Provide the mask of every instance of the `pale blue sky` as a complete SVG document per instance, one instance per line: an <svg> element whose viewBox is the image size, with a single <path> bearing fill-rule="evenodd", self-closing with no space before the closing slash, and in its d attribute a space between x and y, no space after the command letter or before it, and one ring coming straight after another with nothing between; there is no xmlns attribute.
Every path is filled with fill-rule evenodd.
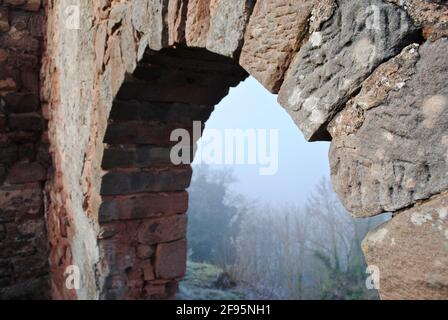
<svg viewBox="0 0 448 320"><path fill-rule="evenodd" d="M234 184L233 189L238 192L252 199L257 199L272 203L292 203L303 204L308 194L323 176L329 177L328 153L329 143L325 142L311 143L306 142L302 134L285 110L278 104L276 95L271 94L253 78L250 77L236 88L231 89L229 95L219 104L206 124L205 139L207 139L207 129L211 128L218 129L224 133L224 129L277 129L279 133L279 165L277 174L270 176L259 176L259 166L245 165L210 166L212 169L229 168L233 170L238 182Z"/></svg>

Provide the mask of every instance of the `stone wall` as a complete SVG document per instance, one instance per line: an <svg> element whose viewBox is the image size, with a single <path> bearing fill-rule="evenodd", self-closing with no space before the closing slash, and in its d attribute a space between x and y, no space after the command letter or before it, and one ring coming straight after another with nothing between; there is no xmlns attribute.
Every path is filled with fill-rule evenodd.
<svg viewBox="0 0 448 320"><path fill-rule="evenodd" d="M448 75L447 59L448 5L444 0L278 0L274 1L254 0L62 0L45 2L46 15L42 15L41 1L3 0L0 4L2 112L0 122L2 140L0 174L2 180L1 209L8 221L1 220L0 236L26 247L38 241L44 242L21 262L2 248L6 269L0 287L8 287L13 278L20 285L27 285L20 269L45 256L45 242L49 249L51 296L57 299L171 298L184 271L186 248L185 235L187 195L184 190L189 184L191 167L172 165L166 157L170 148L169 134L174 127L192 130L191 120L205 120L230 86L234 86L247 75L240 66L272 92L279 94L279 101L310 141L331 140L330 162L334 186L344 205L357 217L367 217L391 211L395 218L366 237L364 247L368 263L379 266L382 298L448 298L446 217L447 129L448 92L445 85ZM72 265L79 267L82 280L79 290L65 286L66 268ZM44 198L48 240L42 236ZM47 273L44 262L41 270L32 274L33 280ZM46 42L39 31L46 16ZM16 11L26 16L26 23L16 16ZM8 105L7 98L11 93L17 95ZM46 175L49 164L48 151L51 155L52 166ZM46 131L44 118L48 120L48 134L42 135ZM28 218L30 211L41 218ZM408 266L408 273L396 266ZM403 290L399 283L405 283L409 290ZM427 257L428 251L435 255L432 260ZM40 63L41 48L46 51ZM36 93L41 89L40 103Z"/></svg>
<svg viewBox="0 0 448 320"><path fill-rule="evenodd" d="M19 297L36 298L48 297L48 265L47 260L48 248L44 215L44 183L47 178L47 170L51 162L48 150L48 139L46 129L45 109L40 102L40 81L39 76L45 29L45 14L40 1L33 0L21 1L3 0L0 7L0 298L15 298Z"/></svg>

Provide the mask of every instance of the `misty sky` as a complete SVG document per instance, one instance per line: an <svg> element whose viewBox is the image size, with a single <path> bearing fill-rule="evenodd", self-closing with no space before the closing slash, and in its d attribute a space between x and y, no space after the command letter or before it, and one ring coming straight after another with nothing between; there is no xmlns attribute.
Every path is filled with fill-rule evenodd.
<svg viewBox="0 0 448 320"><path fill-rule="evenodd" d="M259 165L214 165L209 167L213 169L231 168L239 181L232 186L234 190L252 199L257 199L273 203L292 203L303 204L308 194L323 176L329 177L328 151L329 143L323 142L308 143L285 110L278 104L276 95L271 94L253 78L249 77L246 81L231 90L228 96L218 105L207 123L203 138L199 141L199 151L204 149L205 141L212 139L210 128L219 129L221 133L225 129L277 129L279 134L278 159L278 172L271 176L263 176L259 174Z"/></svg>

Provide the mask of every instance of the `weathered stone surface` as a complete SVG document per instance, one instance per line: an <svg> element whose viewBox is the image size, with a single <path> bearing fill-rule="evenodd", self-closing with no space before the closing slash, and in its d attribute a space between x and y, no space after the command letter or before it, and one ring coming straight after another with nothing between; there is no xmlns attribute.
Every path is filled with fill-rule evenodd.
<svg viewBox="0 0 448 320"><path fill-rule="evenodd" d="M141 259L149 259L153 254L154 253L152 248L151 246L143 245L138 245L136 251L137 257Z"/></svg>
<svg viewBox="0 0 448 320"><path fill-rule="evenodd" d="M408 0L404 1L400 0L385 0L400 6L405 10L406 10L416 25L423 28L423 34L425 38L432 40L436 40L442 37L448 36L448 5L445 0Z"/></svg>
<svg viewBox="0 0 448 320"><path fill-rule="evenodd" d="M25 113L32 112L36 111L39 107L39 97L37 93L9 93L4 98L5 103L5 107L8 112L15 113Z"/></svg>
<svg viewBox="0 0 448 320"><path fill-rule="evenodd" d="M167 165L171 164L170 157L171 148L163 148L147 146L141 146L143 147L132 148L118 147L105 149L105 152L102 167L106 170L116 168L147 168L153 165Z"/></svg>
<svg viewBox="0 0 448 320"><path fill-rule="evenodd" d="M30 11L37 11L41 8L42 0L4 0L3 3L7 6L16 7L19 9Z"/></svg>
<svg viewBox="0 0 448 320"><path fill-rule="evenodd" d="M147 0L133 0L132 3L132 24L135 30L142 33L147 33L150 28L149 5L151 1Z"/></svg>
<svg viewBox="0 0 448 320"><path fill-rule="evenodd" d="M149 14L149 22L150 28L148 36L149 41L149 47L154 50L160 50L168 45L168 27L167 23L168 5L168 0L149 0L148 8Z"/></svg>
<svg viewBox="0 0 448 320"><path fill-rule="evenodd" d="M192 173L191 167L187 167L185 168L170 168L154 169L147 171L123 172L109 172L103 177L101 191L101 195L122 195L143 192L154 192L177 191L185 190L189 186Z"/></svg>
<svg viewBox="0 0 448 320"><path fill-rule="evenodd" d="M9 22L9 18L8 9L6 8L0 8L0 32L5 32L9 30L10 28Z"/></svg>
<svg viewBox="0 0 448 320"><path fill-rule="evenodd" d="M213 7L217 0L189 0L188 3L186 26L186 42L188 46L193 47L206 47L207 38L207 34L210 26L210 21L213 9Z"/></svg>
<svg viewBox="0 0 448 320"><path fill-rule="evenodd" d="M175 193L162 193L141 195L123 196L104 199L104 200L100 208L99 215L100 222L105 222L117 220L126 220L158 217L168 215L183 213L187 211L188 203L188 194L185 192L177 192Z"/></svg>
<svg viewBox="0 0 448 320"><path fill-rule="evenodd" d="M8 181L12 184L19 184L32 182L45 181L47 174L47 170L39 163L18 163L11 167L8 177Z"/></svg>
<svg viewBox="0 0 448 320"><path fill-rule="evenodd" d="M135 70L137 63L136 58L137 60L137 46L134 39L134 29L132 23L132 17L129 9L124 19L125 19L121 33L120 40L121 38L121 49L123 62L127 73L131 73Z"/></svg>
<svg viewBox="0 0 448 320"><path fill-rule="evenodd" d="M445 194L399 213L391 220L369 233L363 243L363 249L369 265L373 265L379 268L379 278L380 294L382 299L447 299L448 295L448 196Z"/></svg>
<svg viewBox="0 0 448 320"><path fill-rule="evenodd" d="M180 241L158 245L156 253L156 266L155 264L156 277L159 279L175 279L180 278L184 276L186 270L186 266L187 242L184 240L180 240Z"/></svg>
<svg viewBox="0 0 448 320"><path fill-rule="evenodd" d="M137 100L125 101L116 100L110 114L110 118L114 120L141 121L171 121L181 123L187 123L191 124L194 121L206 121L213 110L213 108L209 106L193 105L174 103L146 102ZM128 112L131 108L132 112Z"/></svg>
<svg viewBox="0 0 448 320"><path fill-rule="evenodd" d="M445 57L448 49L448 39L441 39L433 43L425 43L420 49L414 45L405 49L402 54L379 67L365 83L359 95L355 97L333 122L330 131L333 136L330 153L331 170L335 189L345 206L356 216L369 216L388 211L395 211L448 189L447 169L448 90L445 80L448 70L448 61Z"/></svg>
<svg viewBox="0 0 448 320"><path fill-rule="evenodd" d="M170 242L182 239L186 237L187 219L186 214L178 214L172 216L156 219L146 221L141 225L137 231L137 235L139 243L147 245L151 245L155 244L160 243Z"/></svg>
<svg viewBox="0 0 448 320"><path fill-rule="evenodd" d="M169 31L168 40L170 46L181 43L185 43L185 29L187 17L188 0L170 0L168 7L168 27Z"/></svg>
<svg viewBox="0 0 448 320"><path fill-rule="evenodd" d="M173 130L178 128L192 126L192 124L186 124L182 126L176 126L175 124L163 125L152 124L143 122L144 123L134 122L116 122L111 124L108 128L104 141L109 144L145 144L161 146L168 146L173 144L170 140L170 136Z"/></svg>
<svg viewBox="0 0 448 320"><path fill-rule="evenodd" d="M362 83L381 62L397 54L408 43L415 30L410 19L405 12L394 5L377 0L364 0L358 1L344 0L339 2L339 7L331 19L324 24L321 31L313 33L310 37L309 41L301 50L292 63L279 94L279 102L289 112L304 134L306 139L312 141L330 139L326 130L326 125L358 89Z"/></svg>
<svg viewBox="0 0 448 320"><path fill-rule="evenodd" d="M193 84L186 84L175 88L177 93L174 97L171 90L171 88L165 85L149 85L143 82L134 81L132 82L125 82L122 86L117 98L124 100L132 100L138 97L141 101L156 102L171 102L189 104L207 105L211 106L217 104L228 92L228 87L211 87L197 86Z"/></svg>
<svg viewBox="0 0 448 320"><path fill-rule="evenodd" d="M211 51L219 54L233 58L237 54L239 54L242 44L247 22L255 4L255 0L219 0L216 11L210 22L210 26L207 37L206 48Z"/></svg>
<svg viewBox="0 0 448 320"><path fill-rule="evenodd" d="M310 0L281 0L279 1L257 1L245 32L244 43L241 54L240 61L241 66L245 69L270 91L274 93L278 92L283 81L284 75L294 55L299 48L307 32L309 19L314 1Z"/></svg>
<svg viewBox="0 0 448 320"><path fill-rule="evenodd" d="M178 281L150 281L144 288L144 294L149 298L159 300L173 299L178 291Z"/></svg>
<svg viewBox="0 0 448 320"><path fill-rule="evenodd" d="M317 1L313 7L310 19L309 33L313 33L319 31L321 28L323 23L327 21L332 17L334 13L337 8L337 4L336 0L320 0L322 1Z"/></svg>

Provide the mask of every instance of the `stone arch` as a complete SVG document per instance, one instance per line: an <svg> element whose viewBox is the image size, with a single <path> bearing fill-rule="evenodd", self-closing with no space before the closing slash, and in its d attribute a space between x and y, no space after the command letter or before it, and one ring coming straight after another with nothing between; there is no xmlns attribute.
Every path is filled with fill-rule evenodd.
<svg viewBox="0 0 448 320"><path fill-rule="evenodd" d="M201 123L200 132L216 104L227 94L229 89L247 77L247 73L233 60L206 50L181 46L156 52L149 50L138 64L132 76L128 75L114 100L104 140L106 146L101 166L105 173L102 178L101 191L102 202L99 212L99 223L104 233L98 244L103 262L107 267L102 296L109 299L172 298L176 291L177 283L184 275L187 255L186 236L188 196L185 190L190 184L192 168L189 164L173 165L170 159L171 148L176 142L171 141L171 131L181 128L189 131L192 139L196 139L193 126L194 121ZM191 141L191 152L197 141ZM192 161L192 154L187 157Z"/></svg>
<svg viewBox="0 0 448 320"><path fill-rule="evenodd" d="M130 186L140 185L145 191L158 190L174 181L169 174L163 184L141 185L141 178L128 178L135 168L148 164L140 158L147 150L134 145L132 151L122 145L113 128L126 127L126 119L113 121L119 114L120 97L133 93L132 87L141 73L146 61L178 54L168 48L190 55L208 50L242 67L273 93L279 93L279 100L309 140L332 140L330 159L334 185L344 204L356 216L371 216L389 209L398 216L368 237L364 244L368 260L381 268L384 279L381 293L383 298L446 297L447 254L441 246L446 242L446 145L447 112L446 64L448 7L438 1L409 0L409 6L395 0L280 0L276 1L234 0L156 0L88 1L68 0L52 1L26 0L18 2L3 1L0 14L1 45L9 45L27 61L41 60L39 111L27 116L8 116L8 131L14 122L19 131L33 127L37 120L47 135L52 163L33 165L39 183L45 182L45 217L48 233L51 294L53 298L108 298L135 297L142 293L141 283L131 274L125 288L121 276L110 278L114 260L123 250L125 258L129 248L116 243L105 244L121 227L105 220L114 220L114 181L124 175ZM163 279L147 288L146 297L171 297L176 283ZM80 269L82 285L77 289L65 286L65 270L73 265ZM8 189L11 175L22 177L23 167L14 170L6 167L8 178L1 184ZM400 273L402 261L409 261L410 274L419 274L418 280ZM1 64L7 61L17 69L17 60L1 52ZM438 252L438 260L427 266L428 252ZM46 23L46 35L33 32L33 27ZM408 292L397 291L396 280L408 284ZM32 19L21 19L15 10L31 12ZM15 91L9 78L0 89ZM44 49L42 56L35 54L36 44ZM113 168L119 166L135 166L133 170ZM170 108L178 117L180 112L173 104ZM179 181L188 180L187 168ZM163 136L162 127L151 134ZM420 147L419 153L410 151L415 144ZM43 197L36 197L38 206L42 206ZM428 225L428 209L434 224ZM32 72L35 77L39 73L33 65ZM105 147L104 136L112 142ZM39 252L39 262L47 252ZM127 137L136 138L132 131Z"/></svg>

